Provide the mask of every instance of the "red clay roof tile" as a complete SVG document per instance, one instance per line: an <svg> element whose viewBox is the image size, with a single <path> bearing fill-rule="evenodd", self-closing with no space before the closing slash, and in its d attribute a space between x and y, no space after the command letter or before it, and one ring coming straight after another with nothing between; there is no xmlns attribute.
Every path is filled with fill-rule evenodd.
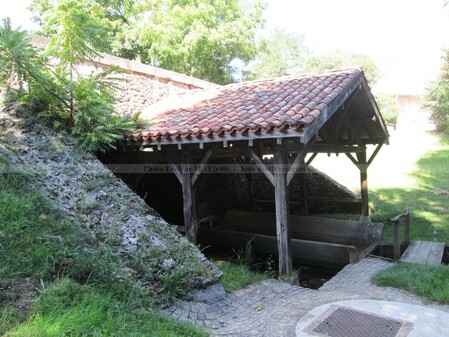
<svg viewBox="0 0 449 337"><path fill-rule="evenodd" d="M213 89L197 91L161 105L156 104L145 109L141 117L150 119L154 123L140 133L129 136L129 140L188 137L189 136L198 136L202 134L213 135L249 132L269 131L273 128L278 131L288 128L299 129L313 122L329 105L332 101L355 81L363 75L359 68L333 71L314 75L307 75L233 84Z"/></svg>

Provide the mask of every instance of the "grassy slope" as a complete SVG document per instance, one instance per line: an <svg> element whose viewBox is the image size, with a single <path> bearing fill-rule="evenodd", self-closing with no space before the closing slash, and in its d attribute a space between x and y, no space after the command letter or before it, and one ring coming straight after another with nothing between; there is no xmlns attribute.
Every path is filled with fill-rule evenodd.
<svg viewBox="0 0 449 337"><path fill-rule="evenodd" d="M417 182L416 186L409 188L384 188L373 190L371 194L376 211L371 218L376 221L383 221L406 205L412 211L410 235L412 240L425 240L449 243L449 136L436 135L440 140L438 149L427 153L417 161L417 170L412 174ZM449 304L449 266L429 266L409 264L399 264L376 275L373 281L379 285L396 287L409 291L432 301ZM392 241L391 227L390 225L385 236L385 241Z"/></svg>
<svg viewBox="0 0 449 337"><path fill-rule="evenodd" d="M421 157L416 164L416 171L412 174L417 182L416 186L409 188L380 188L371 190L371 197L375 211L372 215L373 221L384 221L393 215L401 211L407 206L412 213L411 218L411 239L418 239L444 242L449 243L449 193L449 136L440 135L436 135L439 139L439 145L438 149L428 153ZM391 242L391 225L385 239Z"/></svg>
<svg viewBox="0 0 449 337"><path fill-rule="evenodd" d="M192 326L169 320L154 313L147 298L141 298L141 294L124 281L121 285L117 278L111 278L111 274L120 274L108 252L86 252L83 248L83 239L73 224L67 222L56 208L40 196L30 183L32 178L23 173L12 173L8 162L0 153L0 287L11 283L23 277L30 277L42 280L38 299L35 304L32 316L25 322L19 323L13 305L7 305L0 308L0 335L11 336L109 336L116 332L118 336L139 336L147 334L153 336L208 336L205 332L198 330ZM74 280L83 281L83 285Z"/></svg>

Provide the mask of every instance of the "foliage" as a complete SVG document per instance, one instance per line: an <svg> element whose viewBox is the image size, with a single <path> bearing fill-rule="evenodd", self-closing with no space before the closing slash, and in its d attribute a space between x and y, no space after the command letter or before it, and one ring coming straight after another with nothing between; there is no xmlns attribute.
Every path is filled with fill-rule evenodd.
<svg viewBox="0 0 449 337"><path fill-rule="evenodd" d="M373 86L377 81L379 77L379 70L375 62L366 55L337 49L329 52L323 55L311 57L305 66L305 71L312 73L329 70L353 67L361 67L370 85Z"/></svg>
<svg viewBox="0 0 449 337"><path fill-rule="evenodd" d="M112 290L101 290L88 285L81 285L67 278L62 278L48 287L43 285L40 290L40 297L36 303L35 312L27 321L10 330L5 336L46 336L50 337L79 336L156 336L166 337L177 336L206 337L207 333L196 328L192 325L180 323L161 316L152 311L137 307L132 302L122 301L116 299Z"/></svg>
<svg viewBox="0 0 449 337"><path fill-rule="evenodd" d="M402 263L376 274L373 280L377 285L384 286L390 286L402 289L423 297L428 300L438 302L444 304L449 304L449 287L448 283L449 275L449 266L445 265L440 265L436 266L430 265L422 265Z"/></svg>
<svg viewBox="0 0 449 337"><path fill-rule="evenodd" d="M0 65L4 65L0 71L0 84L9 84L13 78L28 82L28 92L22 92L23 99L42 118L50 122L53 127L69 129L77 136L82 146L91 152L104 151L115 147L116 142L128 131L134 130L143 123L138 116L119 116L113 109L116 78L111 78L111 73L118 71L115 67L86 77L78 73L76 63L95 56L100 46L97 37L101 31L97 22L89 23L88 12L75 1L60 0L61 6L48 11L43 23L59 33L53 35L46 53L50 60L32 46L25 32L18 29L12 31L9 19L5 19L0 31Z"/></svg>
<svg viewBox="0 0 449 337"><path fill-rule="evenodd" d="M431 119L434 123L438 131L446 133L449 133L449 49L445 50L444 63L442 67L438 78L430 87L427 91L425 107L431 110Z"/></svg>
<svg viewBox="0 0 449 337"><path fill-rule="evenodd" d="M268 37L262 40L260 50L253 61L250 64L246 74L247 79L254 79L271 78L286 75L298 74L302 72L304 64L308 55L308 51L304 45L304 40L303 36L297 35L280 28L276 28L270 32Z"/></svg>
<svg viewBox="0 0 449 337"><path fill-rule="evenodd" d="M51 56L56 58L57 62L56 71L58 78L63 79L61 84L67 92L67 102L69 122L72 127L75 123L75 118L76 110L75 103L76 79L80 77L77 72L76 63L85 60L90 60L94 58L103 47L99 39L103 34L104 27L98 22L93 19L88 10L82 3L71 0L58 0L55 5L45 12L43 18L43 24L48 30L54 32L50 36L50 41L46 53ZM102 104L106 106L111 105L111 102L102 100ZM97 98L103 98L101 95Z"/></svg>
<svg viewBox="0 0 449 337"><path fill-rule="evenodd" d="M36 57L35 51L25 31L13 30L11 26L11 20L5 17L2 21L2 25L0 28L0 84L8 84L15 80L19 82L20 89L23 90L23 85L28 79L28 69L32 67L33 62Z"/></svg>
<svg viewBox="0 0 449 337"><path fill-rule="evenodd" d="M261 24L263 6L259 1L253 2L234 0L195 1L173 0L116 0L112 1L98 0L80 0L79 6L90 9L91 20L103 26L111 39L109 45L115 55L131 59L138 59L142 62L219 83L230 83L232 69L231 62L235 59L240 59L244 62L250 61L255 55L257 48L254 43L254 37L256 30ZM42 23L43 33L51 37L54 31L44 24L46 14L53 9L49 0L33 0L31 7L35 14L37 21Z"/></svg>
<svg viewBox="0 0 449 337"><path fill-rule="evenodd" d="M394 126L397 122L399 111L394 96L386 94L376 94L375 97L377 103L380 111L383 118L386 123L394 124Z"/></svg>
<svg viewBox="0 0 449 337"><path fill-rule="evenodd" d="M31 39L27 36L27 32L19 29L12 29L10 18L4 18L0 30L0 85L6 87L8 91L12 90L11 85L18 81L18 90L17 94L19 97L25 94L24 85L26 83L28 87L28 95L30 100L36 101L40 101L42 96L58 97L57 91L53 85L51 80L47 75L46 59L39 52L31 43Z"/></svg>
<svg viewBox="0 0 449 337"><path fill-rule="evenodd" d="M127 131L135 129L139 125L143 123L139 119L139 115L127 116L121 116L115 113L113 109L113 104L115 103L114 92L114 87L109 84L108 74L111 70L99 74L85 78L81 76L75 83L73 95L76 103L76 111L73 130L73 133L79 137L81 146L91 152L102 150L113 149L116 142L120 140Z"/></svg>

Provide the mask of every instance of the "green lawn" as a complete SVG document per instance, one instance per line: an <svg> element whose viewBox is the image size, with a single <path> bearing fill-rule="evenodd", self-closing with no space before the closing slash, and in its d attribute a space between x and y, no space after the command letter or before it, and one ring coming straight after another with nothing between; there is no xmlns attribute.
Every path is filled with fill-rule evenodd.
<svg viewBox="0 0 449 337"><path fill-rule="evenodd" d="M372 205L375 211L372 215L372 220L384 222L392 215L402 211L406 207L411 211L410 226L410 234L411 240L425 240L449 243L449 135L435 135L439 140L438 149L427 153L418 160L415 172L411 173L418 183L409 188L382 188L371 191ZM411 264L399 264L391 268L381 272L374 277L373 281L378 285L396 287L416 294L430 301L435 301L440 303L449 304L449 265L432 266ZM387 225L387 229L384 236L384 242L392 242L392 227Z"/></svg>
<svg viewBox="0 0 449 337"><path fill-rule="evenodd" d="M449 266L445 265L436 266L434 265L423 265L402 263L377 274L373 279L376 284L382 286L391 286L405 290L420 296L430 301L433 301L444 304L449 304Z"/></svg>
<svg viewBox="0 0 449 337"><path fill-rule="evenodd" d="M444 242L449 243L449 136L441 135L435 135L439 140L439 146L438 150L427 153L416 162L416 170L411 174L416 180L416 186L408 188L387 188L371 189L370 194L373 211L371 214L373 221L385 222L389 217L400 213L407 207L411 213L411 222L410 235L412 240L418 239ZM392 242L391 227L387 225L387 229L384 237L386 242ZM388 174L387 168L385 173Z"/></svg>

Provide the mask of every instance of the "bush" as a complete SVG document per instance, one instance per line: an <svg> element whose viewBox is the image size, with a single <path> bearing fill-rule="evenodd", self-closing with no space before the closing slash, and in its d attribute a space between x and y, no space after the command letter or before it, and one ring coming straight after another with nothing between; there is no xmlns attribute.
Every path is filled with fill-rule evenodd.
<svg viewBox="0 0 449 337"><path fill-rule="evenodd" d="M376 94L375 97L377 103L380 111L385 123L396 124L398 119L399 111L395 100L393 96L392 95L384 94Z"/></svg>

